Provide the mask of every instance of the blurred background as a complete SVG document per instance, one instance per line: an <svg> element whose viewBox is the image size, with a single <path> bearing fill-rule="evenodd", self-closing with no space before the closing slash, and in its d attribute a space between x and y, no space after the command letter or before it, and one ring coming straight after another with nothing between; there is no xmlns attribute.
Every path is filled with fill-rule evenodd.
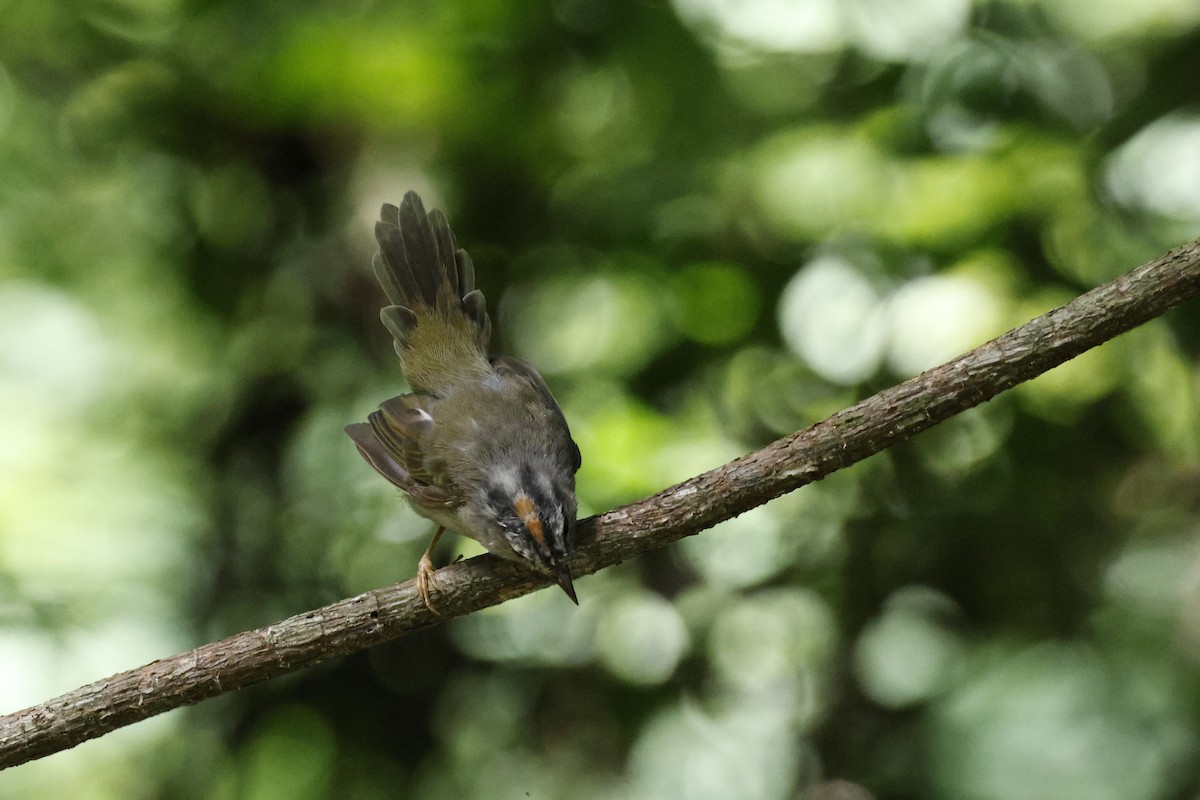
<svg viewBox="0 0 1200 800"><path fill-rule="evenodd" d="M711 468L972 347L1200 233L1200 5L1193 0L683 0L244 3L231 0L8 0L0 29L0 708L9 713L124 669L411 576L432 531L358 456L342 429L403 388L369 267L377 208L413 188L446 213L473 258L496 325L495 349L534 360L560 398L582 449L581 514L600 512ZM768 800L822 796L821 782L842 778L877 798L1163 800L1200 795L1200 307L1194 302L920 437L671 548L579 581L580 609L555 590L161 717L0 775L0 796L95 798L742 798ZM438 560L479 552L471 541L447 536Z"/></svg>

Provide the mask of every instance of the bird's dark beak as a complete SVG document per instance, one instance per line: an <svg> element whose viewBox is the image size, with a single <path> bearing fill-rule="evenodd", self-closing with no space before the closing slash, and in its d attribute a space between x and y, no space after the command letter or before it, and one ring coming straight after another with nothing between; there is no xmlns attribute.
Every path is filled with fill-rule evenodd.
<svg viewBox="0 0 1200 800"><path fill-rule="evenodd" d="M556 579L558 584L571 600L577 605L579 604L573 585L572 578L569 567L566 563L560 563L556 569Z"/></svg>

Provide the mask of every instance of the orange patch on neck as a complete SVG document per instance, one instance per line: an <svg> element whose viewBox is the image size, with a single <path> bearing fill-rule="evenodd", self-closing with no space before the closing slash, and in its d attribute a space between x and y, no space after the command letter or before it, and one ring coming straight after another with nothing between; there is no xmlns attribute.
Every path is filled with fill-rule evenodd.
<svg viewBox="0 0 1200 800"><path fill-rule="evenodd" d="M513 503L514 509L534 540L540 545L545 545L543 528L533 500L525 494L519 494Z"/></svg>

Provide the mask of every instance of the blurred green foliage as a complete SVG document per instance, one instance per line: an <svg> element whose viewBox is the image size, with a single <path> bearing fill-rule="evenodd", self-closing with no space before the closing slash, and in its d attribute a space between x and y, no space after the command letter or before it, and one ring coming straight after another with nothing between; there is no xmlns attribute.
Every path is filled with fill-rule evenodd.
<svg viewBox="0 0 1200 800"><path fill-rule="evenodd" d="M815 421L862 396L936 364L1200 233L1200 6L1193 0L859 0L612 2L233 2L229 0L9 0L0 30L0 698L12 711L123 669L412 575L431 530L360 460L341 429L402 388L369 269L375 211L412 188L446 211L477 265L504 350L534 360L559 394L585 456L578 483L584 514L640 497ZM1194 303L878 457L668 549L579 582L580 609L546 591L389 645L134 726L0 776L3 797L154 798L795 798L828 777L854 780L881 798L1168 800L1200 792L1200 317Z"/></svg>

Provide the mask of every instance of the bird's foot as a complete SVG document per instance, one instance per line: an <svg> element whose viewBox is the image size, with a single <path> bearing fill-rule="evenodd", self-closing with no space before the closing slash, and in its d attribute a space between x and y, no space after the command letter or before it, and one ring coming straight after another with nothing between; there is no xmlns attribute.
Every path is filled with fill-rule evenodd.
<svg viewBox="0 0 1200 800"><path fill-rule="evenodd" d="M435 615L440 617L441 615L431 601L431 594L437 583L433 563L427 551L419 561L416 579L418 592L425 606Z"/></svg>

